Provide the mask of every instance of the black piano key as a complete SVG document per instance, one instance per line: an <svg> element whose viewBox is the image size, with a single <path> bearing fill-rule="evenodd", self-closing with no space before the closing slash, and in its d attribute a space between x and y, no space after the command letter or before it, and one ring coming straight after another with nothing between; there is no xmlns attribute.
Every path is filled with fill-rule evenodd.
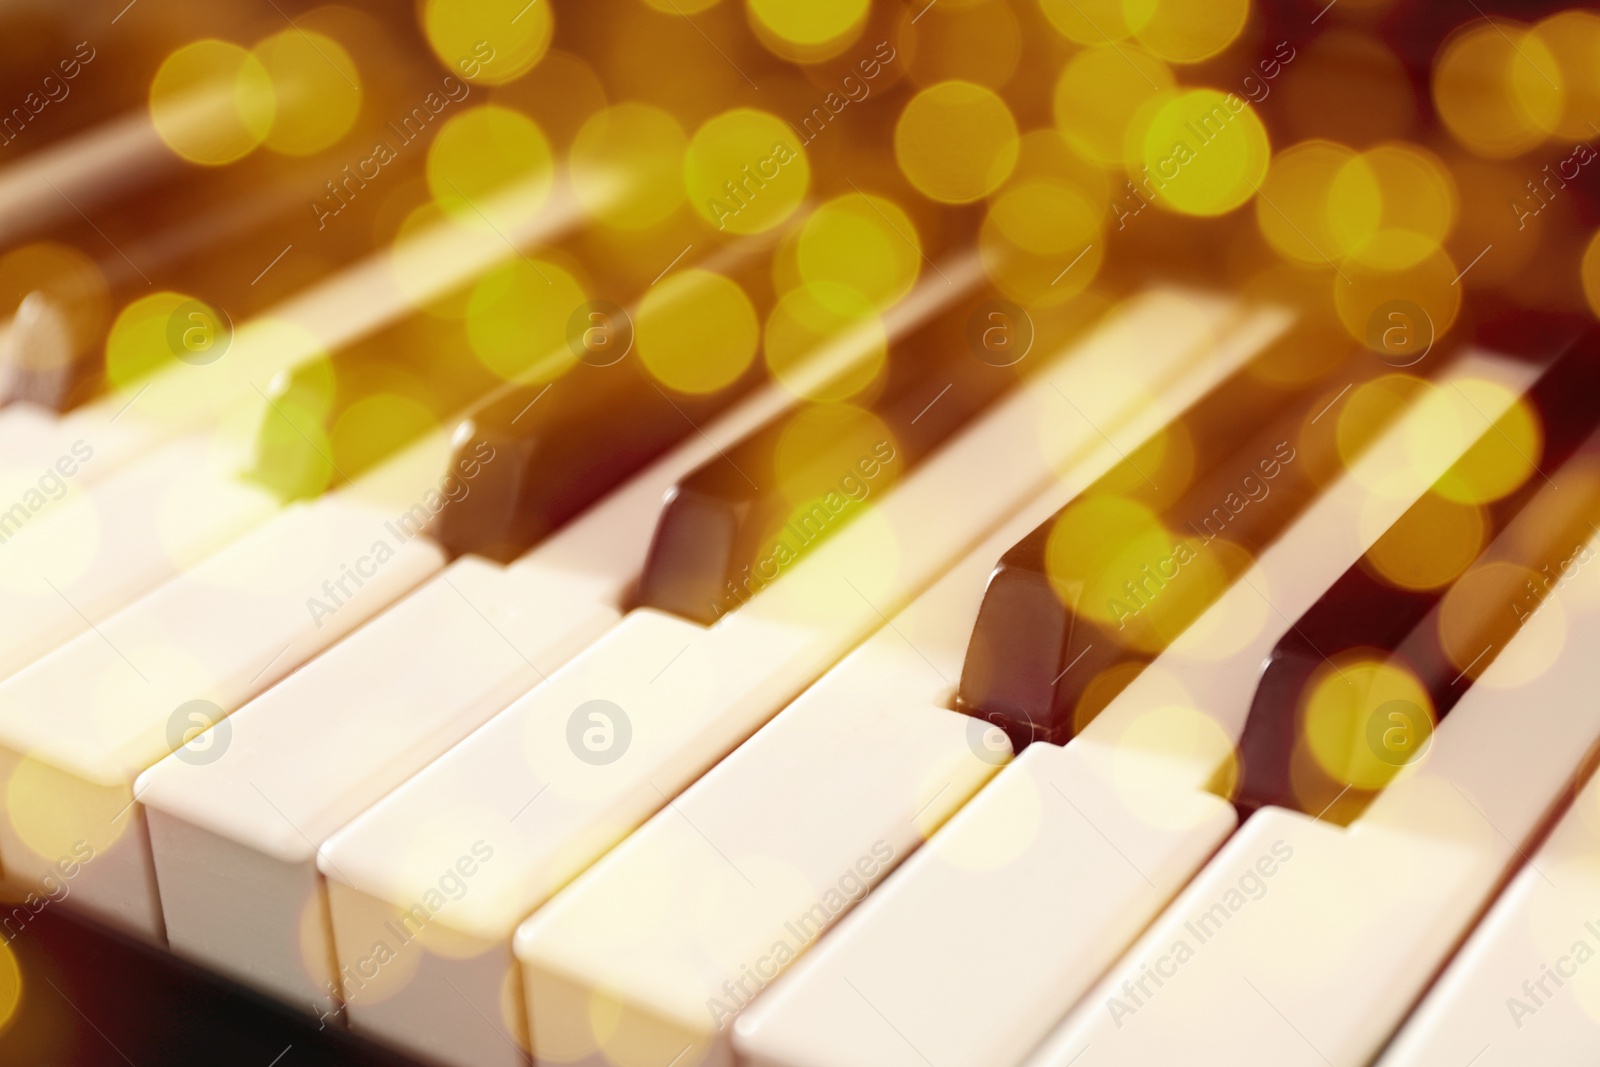
<svg viewBox="0 0 1600 1067"><path fill-rule="evenodd" d="M1003 556L988 582L958 687L956 708L1004 728L1017 750L1038 739L1063 744L1216 598L1311 500L1334 468L1336 419L1318 417L1344 390L1383 369L1318 323L1307 323L1189 409L1158 440L1130 456ZM1280 377L1275 370L1293 364L1323 368L1310 379ZM1157 471L1159 449L1186 453L1176 470ZM1337 346L1338 358L1307 358L1309 350ZM1129 541L1107 532L1128 524Z"/></svg>
<svg viewBox="0 0 1600 1067"><path fill-rule="evenodd" d="M1388 778L1421 751L1434 725L1444 717L1542 599L1522 586L1558 574L1593 532L1590 523L1600 517L1591 477L1600 454L1600 411L1592 402L1600 386L1600 333L1589 333L1570 347L1536 382L1525 398L1543 425L1543 448L1529 457L1500 426L1488 429L1456 469L1502 454L1506 464L1533 462L1537 469L1514 490L1480 508L1485 547L1460 577L1434 588L1413 588L1390 581L1375 561L1394 556L1396 547L1436 543L1443 524L1460 524L1462 509L1432 491L1414 505L1293 626L1266 660L1239 746L1241 768L1234 799L1243 814L1267 804L1297 809L1342 824L1361 812ZM1381 662L1406 675L1399 683L1387 677L1373 692L1382 695L1397 686L1414 693L1386 711L1367 709L1374 723L1349 723L1350 738L1371 787L1329 767L1325 743L1320 761L1307 736L1307 710L1332 676L1340 686L1365 687L1370 673L1350 665ZM1319 700L1316 715L1331 716L1331 697ZM1351 690L1352 709L1364 707L1367 698Z"/></svg>
<svg viewBox="0 0 1600 1067"><path fill-rule="evenodd" d="M735 380L709 393L683 393L664 386L652 375L632 347L633 319L621 309L610 305L597 312L605 316L602 334L595 334L586 315L568 338L580 356L568 372L555 381L503 390L474 409L459 425L453 445L453 465L476 464L482 467L467 495L447 502L430 526L430 534L453 555L474 554L508 563L726 409L764 379L767 373L759 357ZM750 261L732 275L759 309L771 301L762 262Z"/></svg>
<svg viewBox="0 0 1600 1067"><path fill-rule="evenodd" d="M886 363L866 393L846 402L814 402L770 423L679 481L668 494L640 582L639 603L708 625L755 593L793 561L863 511L860 503L891 491L893 484L1020 379L1018 366L995 366L975 356L968 338L972 316L993 297L979 295L958 303L891 344ZM1034 344L1060 344L1041 335Z"/></svg>

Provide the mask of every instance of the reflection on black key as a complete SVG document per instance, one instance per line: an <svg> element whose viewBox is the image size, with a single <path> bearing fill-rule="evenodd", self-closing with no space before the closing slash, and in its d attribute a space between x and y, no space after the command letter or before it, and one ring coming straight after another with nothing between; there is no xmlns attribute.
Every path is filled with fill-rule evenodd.
<svg viewBox="0 0 1600 1067"><path fill-rule="evenodd" d="M1161 435L1134 453L1003 556L986 588L958 689L957 708L1004 728L1018 750L1037 739L1063 744L1215 600L1302 509L1338 467L1335 400L1383 368L1319 324L1306 324L1188 410ZM1293 358L1323 369L1313 377L1284 380L1271 371ZM1362 430L1370 436L1381 428L1381 417Z"/></svg>
<svg viewBox="0 0 1600 1067"><path fill-rule="evenodd" d="M353 479L466 409L475 399L488 393L500 381L472 354L457 324L418 314L328 358L311 360L276 378L265 396L267 403L257 435L254 461L248 475L287 501L313 497L337 483Z"/></svg>
<svg viewBox="0 0 1600 1067"><path fill-rule="evenodd" d="M632 319L621 308L597 303L578 319L568 338L579 361L555 382L503 390L473 411L460 425L453 446L453 464L482 463L467 495L447 502L430 527L431 535L453 555L472 553L509 563L711 419L765 378L765 369L758 358L739 378L712 392L693 394L675 391L659 383L632 349ZM758 308L770 301L761 264L753 263L734 276Z"/></svg>
<svg viewBox="0 0 1600 1067"><path fill-rule="evenodd" d="M1524 410L1536 412L1543 431L1542 449L1521 442L1516 412L1504 417L1296 622L1267 659L1240 744L1241 769L1235 802L1244 814L1268 804L1300 810L1342 824L1356 817L1398 771L1425 752L1432 730L1570 571L1586 563L1600 508L1600 413L1592 404L1600 385L1600 335L1591 334L1571 348L1531 387ZM1474 471L1511 470L1525 475L1511 490L1489 501L1462 500L1461 486Z"/></svg>
<svg viewBox="0 0 1600 1067"><path fill-rule="evenodd" d="M996 366L975 356L969 340L971 322L993 298L979 296L957 304L891 344L886 365L867 392L848 401L811 403L763 428L684 478L669 493L640 582L639 603L708 625L747 600L818 543L864 511L862 504L891 490L894 483L1019 379L1021 366ZM1063 322L1035 323L1037 346L1058 345L1069 326Z"/></svg>

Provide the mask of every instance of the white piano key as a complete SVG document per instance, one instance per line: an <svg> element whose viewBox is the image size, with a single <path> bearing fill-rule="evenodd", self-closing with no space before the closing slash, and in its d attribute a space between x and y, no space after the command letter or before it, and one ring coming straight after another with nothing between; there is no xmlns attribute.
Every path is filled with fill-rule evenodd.
<svg viewBox="0 0 1600 1067"><path fill-rule="evenodd" d="M82 841L96 853L74 882L72 904L141 936L159 940L162 927L143 814L134 803L133 781L143 770L185 743L187 733L220 719L442 567L442 553L402 516L436 487L449 456L445 435L436 433L337 493L289 507L257 530L0 684L0 779L8 802L0 826L0 862L10 880L34 886ZM228 731L217 731L188 753L197 761L220 756Z"/></svg>
<svg viewBox="0 0 1600 1067"><path fill-rule="evenodd" d="M1586 567L1535 614L1433 733L1428 753L1385 790L1348 830L1274 807L1259 810L1029 1061L1029 1067L1161 1064L1177 1057L1194 1064L1365 1064L1374 1057L1454 949L1574 777L1600 730L1600 708L1591 697L1600 681L1600 661L1577 652L1600 640L1600 572ZM1137 980L1154 965L1176 970L1178 977L1157 990L1138 990ZM1250 872L1268 854L1279 863L1270 882ZM1175 965L1181 940L1193 955ZM1211 925L1191 929L1209 914Z"/></svg>
<svg viewBox="0 0 1600 1067"><path fill-rule="evenodd" d="M1592 776L1544 844L1524 864L1379 1061L1379 1067L1515 1067L1535 1063L1552 1067L1600 1062L1600 969L1590 967L1600 946L1600 779Z"/></svg>
<svg viewBox="0 0 1600 1067"><path fill-rule="evenodd" d="M73 481L93 469L101 455L86 444L67 457L72 462L50 468L57 476L42 483L38 470L8 471L0 485L0 591L8 610L0 616L0 679L7 678L185 570L277 512L282 502L265 488L238 478L240 450L202 435L188 435L158 448L130 467L94 485L73 491Z"/></svg>
<svg viewBox="0 0 1600 1067"><path fill-rule="evenodd" d="M1076 487L1064 480L1007 522L932 587L753 736L520 927L513 946L522 969L536 1063L674 1062L680 1067L732 1064L731 1025L740 1010L989 778L1011 755L1004 733L948 709L988 576L999 556L1067 501ZM591 1005L614 1005L612 1021L597 1028Z"/></svg>
<svg viewBox="0 0 1600 1067"><path fill-rule="evenodd" d="M322 851L338 955L348 989L350 1025L443 1063L521 1063L526 1039L509 939L520 920L763 722L922 588L1006 514L1048 486L1056 468L1091 477L1114 462L1102 432L1128 450L1277 335L1288 316L1165 291L1138 297L911 473L872 508L711 629L648 610L634 611L595 645L329 841ZM398 933L403 912L418 917L419 926Z"/></svg>
<svg viewBox="0 0 1600 1067"><path fill-rule="evenodd" d="M1437 388L1416 402L1260 556L1254 566L1067 745L1032 744L846 922L814 956L803 961L739 1022L736 1043L743 1062L754 1067L802 1067L921 1064L925 1054L953 1067L1015 1063L1039 1041L1234 828L1234 809L1204 786L1232 754L1263 658L1287 628L1446 468L1499 411L1475 412L1452 384L1485 376L1520 392L1532 372L1496 358L1472 356L1453 366ZM1432 433L1440 447L1420 463L1413 458L1413 441Z"/></svg>
<svg viewBox="0 0 1600 1067"><path fill-rule="evenodd" d="M771 385L741 402L507 568L467 555L312 663L236 712L229 721L234 741L225 758L201 764L177 752L146 772L135 788L148 817L169 947L301 1007L325 1013L338 1008L322 880L316 869L316 850L330 835L525 692L621 618L623 600L642 566L662 496L680 477L793 403L789 392Z"/></svg>

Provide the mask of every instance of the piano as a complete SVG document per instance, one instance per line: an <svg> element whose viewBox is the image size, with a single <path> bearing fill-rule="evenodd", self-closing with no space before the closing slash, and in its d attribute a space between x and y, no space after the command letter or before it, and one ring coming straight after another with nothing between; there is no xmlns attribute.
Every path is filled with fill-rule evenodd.
<svg viewBox="0 0 1600 1067"><path fill-rule="evenodd" d="M460 1067L1081 1067L1173 1064L1354 1067L1584 1065L1600 1055L1600 543L1599 14L1561 3L1250 0L244 0L0 0L0 1064Z"/></svg>

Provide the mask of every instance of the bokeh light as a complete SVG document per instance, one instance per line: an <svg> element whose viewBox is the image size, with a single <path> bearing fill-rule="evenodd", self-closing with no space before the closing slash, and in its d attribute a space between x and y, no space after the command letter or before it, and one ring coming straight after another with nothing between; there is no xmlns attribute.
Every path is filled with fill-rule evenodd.
<svg viewBox="0 0 1600 1067"><path fill-rule="evenodd" d="M1440 248L1453 227L1457 205L1456 191L1442 163L1430 153L1411 145L1386 143L1346 161L1335 176L1327 195L1327 212L1338 249L1366 266L1395 271L1413 266Z"/></svg>
<svg viewBox="0 0 1600 1067"><path fill-rule="evenodd" d="M670 112L641 103L625 103L596 112L580 129L571 149L570 164L573 189L585 208L610 225L636 230L653 225L670 216L684 200L683 160L688 144L685 134ZM625 183L625 192L616 193Z"/></svg>
<svg viewBox="0 0 1600 1067"><path fill-rule="evenodd" d="M543 205L553 181L554 168L550 147L538 125L525 114L495 105L482 105L452 116L430 146L427 162L428 186L436 202L461 224L478 229L497 229L531 219Z"/></svg>
<svg viewBox="0 0 1600 1067"><path fill-rule="evenodd" d="M737 380L752 363L760 338L760 321L750 300L738 283L723 275L702 269L681 270L649 288L636 315L635 338L640 359L655 379L676 392L694 394L714 392Z"/></svg>
<svg viewBox="0 0 1600 1067"><path fill-rule="evenodd" d="M1145 106L1149 116L1140 136L1142 173L1135 178L1136 183L1153 182L1158 191L1155 203L1182 213L1205 216L1222 214L1247 202L1265 178L1270 157L1270 146L1266 130L1251 106L1241 98L1212 89L1197 89L1158 95Z"/></svg>
<svg viewBox="0 0 1600 1067"><path fill-rule="evenodd" d="M1005 102L990 89L968 82L950 80L922 90L905 106L895 130L895 155L901 169L912 185L929 198L946 203L968 203L990 194L1007 179L1018 158L1019 138L1016 122Z"/></svg>
<svg viewBox="0 0 1600 1067"><path fill-rule="evenodd" d="M174 152L190 162L213 166L228 164L252 153L266 138L274 123L277 103L272 78L255 55L236 44L216 39L203 39L178 48L162 63L152 82L149 97L150 116L159 135Z"/></svg>
<svg viewBox="0 0 1600 1067"><path fill-rule="evenodd" d="M1501 19L1474 21L1447 41L1434 65L1433 94L1438 113L1453 136L1469 150L1488 158L1505 158L1525 153L1543 141L1560 124L1566 100L1558 62L1548 46L1523 24Z"/></svg>
<svg viewBox="0 0 1600 1067"><path fill-rule="evenodd" d="M1317 266L1334 264L1345 252L1334 227L1376 230L1379 205L1362 203L1342 206L1344 211L1363 209L1369 213L1357 219L1334 219L1329 195L1344 166L1357 156L1347 147L1319 139L1293 145L1274 156L1255 206L1257 224L1263 236L1276 252L1292 261Z"/></svg>
<svg viewBox="0 0 1600 1067"><path fill-rule="evenodd" d="M920 242L915 224L900 206L885 197L853 192L822 204L807 220L800 232L795 253L799 277L804 283L832 283L850 288L878 309L886 308L908 293L918 277L922 263ZM820 286L812 293L825 301L832 287ZM853 313L860 305L853 297L840 311Z"/></svg>
<svg viewBox="0 0 1600 1067"><path fill-rule="evenodd" d="M472 350L486 367L503 378L537 382L553 380L574 365L576 358L565 340L570 315L588 299L583 289L571 273L551 261L517 259L485 274L473 287L466 312L467 333Z"/></svg>
<svg viewBox="0 0 1600 1067"><path fill-rule="evenodd" d="M1196 63L1214 56L1228 46L1241 32L1249 12L1249 0L1123 0L1123 7L1136 39L1153 54L1173 63Z"/></svg>
<svg viewBox="0 0 1600 1067"><path fill-rule="evenodd" d="M1106 167L1120 166L1126 162L1126 135L1136 114L1155 94L1174 87L1174 77L1165 62L1136 47L1106 45L1087 48L1073 56L1061 70L1053 100L1055 124L1075 149L1089 159Z"/></svg>
<svg viewBox="0 0 1600 1067"><path fill-rule="evenodd" d="M524 0L426 0L422 22L428 41L440 61L454 71L463 60L479 60L480 70L476 80L497 85L515 80L530 71L546 53L552 37L554 25L551 0L528 3Z"/></svg>
<svg viewBox="0 0 1600 1067"><path fill-rule="evenodd" d="M264 140L268 149L292 156L312 155L338 142L350 129L360 113L362 102L362 81L354 60L339 42L321 33L289 29L262 40L252 52L271 82L275 100L274 120Z"/></svg>
<svg viewBox="0 0 1600 1067"><path fill-rule="evenodd" d="M787 219L803 201L810 186L810 165L805 151L788 125L778 117L757 109L739 108L724 112L705 122L693 135L684 159L684 184L693 207L716 228L740 235L766 231Z"/></svg>

